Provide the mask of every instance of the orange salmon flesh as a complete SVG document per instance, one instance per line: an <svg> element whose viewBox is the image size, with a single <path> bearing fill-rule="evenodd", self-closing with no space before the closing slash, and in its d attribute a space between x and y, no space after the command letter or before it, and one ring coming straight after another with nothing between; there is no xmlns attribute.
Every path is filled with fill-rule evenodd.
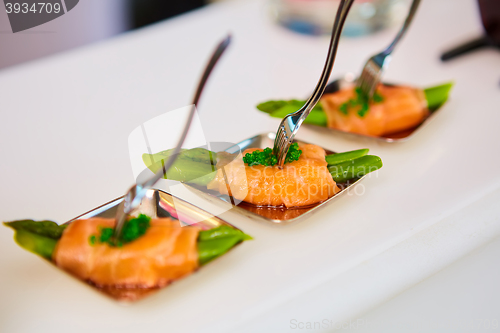
<svg viewBox="0 0 500 333"><path fill-rule="evenodd" d="M379 85L377 91L383 98L382 103L370 103L368 112L361 118L357 113L361 106L349 109L347 116L340 111L340 106L357 96L353 87L340 90L338 92L324 95L321 100L321 104L327 117L327 127L337 129L344 131L373 136L381 136L399 132L412 128L420 124L429 114L427 107L427 103L423 91L412 87Z"/></svg>
<svg viewBox="0 0 500 333"><path fill-rule="evenodd" d="M218 169L216 177L208 184L208 188L216 190L223 194L228 194L237 199L259 206L275 206L296 207L306 206L322 202L340 191L328 170L325 158L326 154L325 150L318 146L310 144L298 144L302 153L299 160L285 164L282 170L275 166L265 166L259 165L249 166L244 164L240 158ZM246 149L242 154L251 153L257 149Z"/></svg>
<svg viewBox="0 0 500 333"><path fill-rule="evenodd" d="M83 280L88 281L98 286L115 286L127 288L146 288L161 287L190 274L198 268L197 236L200 230L198 227L181 227L178 221L167 218L154 219L150 221L150 226L144 235L135 240L120 247L114 247L104 243L98 243L91 245L89 241L89 236L99 234L99 229L103 227L114 227L114 219L93 218L86 220L77 220L73 222L66 228L53 253L53 260L57 266Z"/></svg>

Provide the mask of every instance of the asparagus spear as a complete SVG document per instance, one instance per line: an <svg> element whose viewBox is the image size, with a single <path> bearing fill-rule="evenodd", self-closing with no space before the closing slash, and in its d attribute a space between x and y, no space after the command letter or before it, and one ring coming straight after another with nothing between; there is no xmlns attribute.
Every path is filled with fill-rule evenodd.
<svg viewBox="0 0 500 333"><path fill-rule="evenodd" d="M369 151L369 149L358 149L360 150L355 150L346 152L327 155L325 159L327 161L328 165L333 165L337 164L351 160L367 155Z"/></svg>
<svg viewBox="0 0 500 333"><path fill-rule="evenodd" d="M286 101L280 100L282 101L270 101L259 104L257 108L261 111L268 113L273 117L279 118L283 118L287 115L300 109L305 103L305 101L294 100ZM317 125L326 127L327 123L327 119L323 109L319 102L313 109L303 123Z"/></svg>
<svg viewBox="0 0 500 333"><path fill-rule="evenodd" d="M427 101L429 111L434 111L437 109L447 101L450 91L453 86L453 82L444 84L426 89L424 89L424 93Z"/></svg>
<svg viewBox="0 0 500 333"><path fill-rule="evenodd" d="M49 260L51 259L54 249L66 226L60 226L51 221L44 221L36 222L32 220L19 220L21 221L6 222L3 224L16 230L15 237L15 241L23 248L31 252L39 255Z"/></svg>
<svg viewBox="0 0 500 333"><path fill-rule="evenodd" d="M237 244L243 241L252 239L252 237L239 230L224 225L217 228L212 229L200 232L198 239L198 252L200 265L203 265L225 253Z"/></svg>
<svg viewBox="0 0 500 333"><path fill-rule="evenodd" d="M228 237L238 236L243 240L252 240L253 238L239 230L225 225L221 225L220 227L202 231L199 234L198 238L198 242L208 241L221 238Z"/></svg>
<svg viewBox="0 0 500 333"><path fill-rule="evenodd" d="M15 234L15 240L18 245L31 252L37 254L46 259L51 260L52 256L54 250L58 241L54 239L36 234L23 230L18 230Z"/></svg>
<svg viewBox="0 0 500 333"><path fill-rule="evenodd" d="M21 220L23 221L7 222L3 224L15 230L15 240L21 247L46 259L51 260L52 255L65 227L64 225L59 226L55 222L49 221L42 221L38 222L31 220ZM210 230L200 231L198 239L198 253L200 266L220 256L225 253L238 243L246 240L250 240L253 238L239 230L224 225Z"/></svg>
<svg viewBox="0 0 500 333"><path fill-rule="evenodd" d="M280 100L276 101L272 100L270 101L264 102L257 105L257 109L258 109L263 112L270 113L274 112L275 111L288 104L300 104L300 101L294 100L287 101L283 100Z"/></svg>
<svg viewBox="0 0 500 333"><path fill-rule="evenodd" d="M180 155L164 177L166 179L195 183L199 185L206 185L215 177L216 153L202 148L196 148L192 149L181 151ZM170 157L172 150L168 150L153 154L142 154L143 161L150 170L155 173L162 168L166 160Z"/></svg>
<svg viewBox="0 0 500 333"><path fill-rule="evenodd" d="M258 104L256 108L271 115L270 116L278 118L283 118L290 113L296 111L305 104L305 101L291 100L287 101L283 100L277 101L270 101ZM450 91L453 86L453 82L452 82L424 89L424 93L426 98L429 110L434 111L437 109L447 101ZM319 102L304 121L305 124L312 124L325 127L327 126L327 119L323 109Z"/></svg>
<svg viewBox="0 0 500 333"><path fill-rule="evenodd" d="M348 180L361 177L369 173L380 169L383 165L380 157L372 155L367 155L355 159L328 166L328 168L331 174L333 179L337 182L344 182Z"/></svg>

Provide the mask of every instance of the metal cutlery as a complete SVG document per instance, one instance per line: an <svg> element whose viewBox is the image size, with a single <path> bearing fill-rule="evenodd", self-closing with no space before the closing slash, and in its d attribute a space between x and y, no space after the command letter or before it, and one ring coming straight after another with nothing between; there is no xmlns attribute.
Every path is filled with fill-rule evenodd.
<svg viewBox="0 0 500 333"><path fill-rule="evenodd" d="M408 14L402 27L399 31L395 38L387 48L381 52L373 56L367 61L357 82L357 85L361 90L364 95L371 99L375 91L378 84L380 83L383 72L387 67L391 60L391 55L393 51L406 32L415 15L417 9L420 3L420 0L413 0L413 1Z"/></svg>
<svg viewBox="0 0 500 333"><path fill-rule="evenodd" d="M310 112L319 101L324 91L329 79L334 63L338 47L340 36L347 16L354 0L341 0L333 26L329 49L325 65L322 72L320 79L313 93L304 106L297 111L286 116L281 122L277 131L273 149L278 161L277 164L280 168L283 166L286 156L293 139L301 125L304 119L308 116Z"/></svg>
<svg viewBox="0 0 500 333"><path fill-rule="evenodd" d="M194 96L190 112L181 136L171 156L166 161L163 166L155 175L150 178L138 183L130 188L125 195L123 200L118 207L115 218L116 218L116 223L114 233L115 238L119 237L125 222L129 214L135 210L140 204L147 192L169 169L178 157L180 150L189 131L192 120L203 89L211 72L231 41L231 37L227 36L223 41L221 41L212 55L207 65L201 78Z"/></svg>

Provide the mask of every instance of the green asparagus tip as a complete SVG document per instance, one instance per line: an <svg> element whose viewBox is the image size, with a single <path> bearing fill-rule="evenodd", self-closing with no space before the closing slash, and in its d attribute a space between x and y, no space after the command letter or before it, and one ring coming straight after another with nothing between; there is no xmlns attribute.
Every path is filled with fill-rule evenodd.
<svg viewBox="0 0 500 333"><path fill-rule="evenodd" d="M359 178L367 174L380 169L383 165L382 160L377 156L371 155L367 155L356 159L329 166L328 168L331 174L333 179L337 182L341 183L352 179Z"/></svg>
<svg viewBox="0 0 500 333"><path fill-rule="evenodd" d="M39 222L31 220L19 220L21 221L5 222L2 224L15 230L14 239L19 246L48 260L51 260L52 254L60 237L66 226L64 225L61 226L51 221L41 221Z"/></svg>
<svg viewBox="0 0 500 333"><path fill-rule="evenodd" d="M440 107L448 100L450 92L455 82L450 82L444 84L424 89L424 93L427 101L429 111L435 111Z"/></svg>
<svg viewBox="0 0 500 333"><path fill-rule="evenodd" d="M237 244L243 241L252 240L253 238L239 230L222 224L222 226L212 229L199 232L198 241L198 258L200 265L203 265L216 258L224 254Z"/></svg>
<svg viewBox="0 0 500 333"><path fill-rule="evenodd" d="M333 165L358 158L367 155L369 151L369 149L358 149L360 150L355 150L346 152L333 154L325 156L325 160L327 161L328 165Z"/></svg>
<svg viewBox="0 0 500 333"><path fill-rule="evenodd" d="M300 109L307 102L300 100L287 100L289 101L282 100L276 101L272 100L257 105L257 109L268 114L273 117L282 119L287 115L296 111ZM304 121L305 124L311 124L319 126L326 127L327 125L327 118L322 106L319 102L313 109L308 116Z"/></svg>

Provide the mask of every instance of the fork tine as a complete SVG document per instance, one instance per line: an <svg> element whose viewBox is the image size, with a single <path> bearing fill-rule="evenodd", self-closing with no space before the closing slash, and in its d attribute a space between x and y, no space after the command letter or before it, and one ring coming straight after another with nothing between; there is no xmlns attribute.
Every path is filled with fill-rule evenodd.
<svg viewBox="0 0 500 333"><path fill-rule="evenodd" d="M283 126L281 123L276 134L275 142L274 147L275 153L276 155L280 154L280 153L283 148L284 136L283 130Z"/></svg>
<svg viewBox="0 0 500 333"><path fill-rule="evenodd" d="M364 90L365 93L369 93L370 90L373 83L373 77L371 73L368 75L365 83Z"/></svg>
<svg viewBox="0 0 500 333"><path fill-rule="evenodd" d="M288 149L288 145L286 143L285 141L285 143L281 148L277 155L278 160L282 159L282 158L287 155L286 154Z"/></svg>
<svg viewBox="0 0 500 333"><path fill-rule="evenodd" d="M366 93L368 89L368 81L369 79L367 74L363 75L359 87L363 93Z"/></svg>
<svg viewBox="0 0 500 333"><path fill-rule="evenodd" d="M281 127L280 136L278 143L278 161L281 157L282 159L283 154L286 154L287 151L289 146L287 137L286 133L286 129L283 127Z"/></svg>
<svg viewBox="0 0 500 333"><path fill-rule="evenodd" d="M288 149L286 135L282 129L281 134L278 144L279 149L278 152L280 155L280 157L283 153L283 151Z"/></svg>
<svg viewBox="0 0 500 333"><path fill-rule="evenodd" d="M372 60L370 59L365 66L362 72L362 74L358 82L358 86L365 95L371 97L375 89L375 87L378 83L377 76L378 78L381 68L374 64Z"/></svg>
<svg viewBox="0 0 500 333"><path fill-rule="evenodd" d="M283 139L284 135L283 131L284 131L283 125L280 125L278 129L277 136L276 135L276 140L275 140L278 144L279 145L281 146L281 143Z"/></svg>

